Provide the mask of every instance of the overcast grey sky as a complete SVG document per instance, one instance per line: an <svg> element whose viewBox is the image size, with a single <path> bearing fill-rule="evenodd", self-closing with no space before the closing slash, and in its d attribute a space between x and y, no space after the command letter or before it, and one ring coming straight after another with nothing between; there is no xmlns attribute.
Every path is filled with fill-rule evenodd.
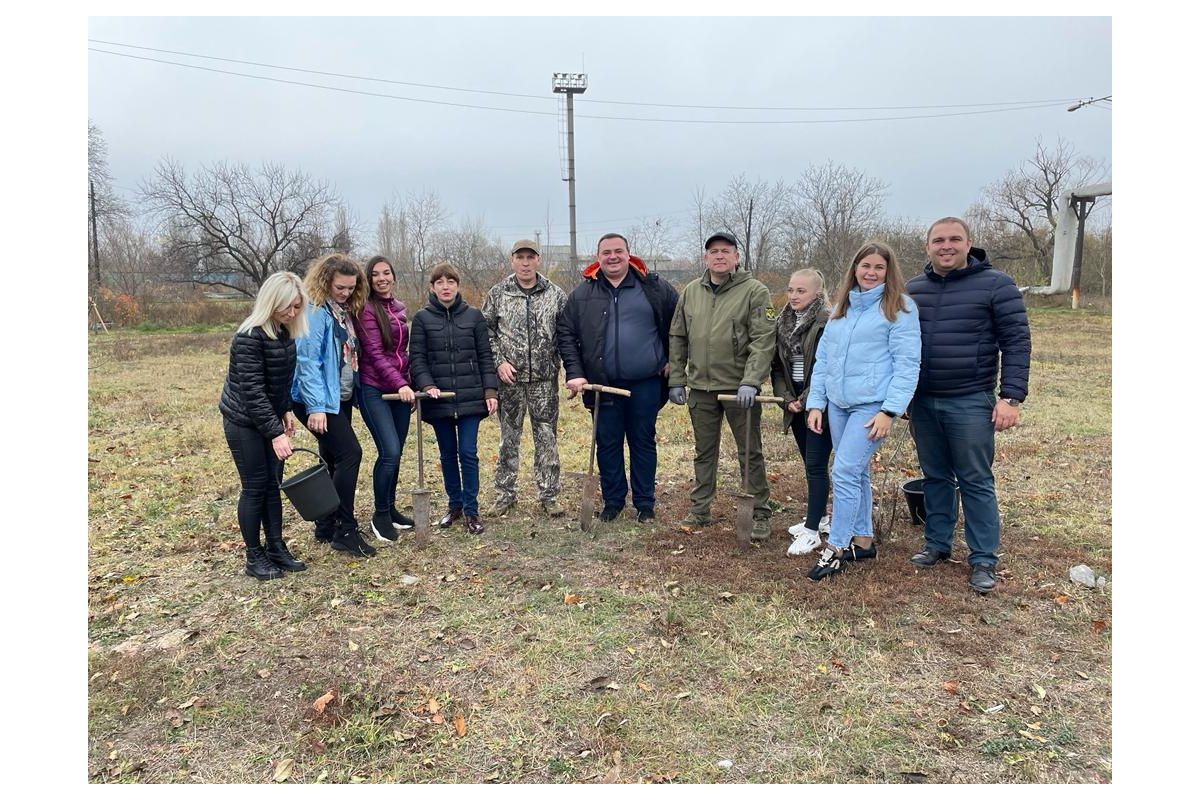
<svg viewBox="0 0 1200 800"><path fill-rule="evenodd" d="M567 241L567 188L560 176L558 101L550 92L552 72L585 70L591 85L575 106L580 250L587 253L596 234L662 215L685 230L695 187L717 194L733 176L793 180L811 163L841 162L889 183L887 214L921 221L965 210L984 186L1031 154L1038 136L1051 143L1060 135L1084 154L1111 162L1112 111L1097 105L1067 114L1071 100L1112 93L1112 28L1110 18L93 18L87 28L90 39L282 66L460 88L533 95L529 98L438 90L272 69L89 42L91 48L275 78L427 100L545 112L541 115L448 106L309 88L93 52L88 52L88 114L107 139L114 183L128 196L167 154L191 167L216 161L277 161L331 181L369 233L383 203L397 194L433 188L455 217L483 216L490 232L505 242L545 228L548 206L554 242ZM1019 101L1056 101L1042 108L937 118L807 124L743 124L755 120L836 120L988 111ZM849 107L835 112L643 107L601 101L718 106ZM698 124L595 119L588 115L736 121L740 124ZM884 109L877 107L954 106L994 104L969 108Z"/></svg>

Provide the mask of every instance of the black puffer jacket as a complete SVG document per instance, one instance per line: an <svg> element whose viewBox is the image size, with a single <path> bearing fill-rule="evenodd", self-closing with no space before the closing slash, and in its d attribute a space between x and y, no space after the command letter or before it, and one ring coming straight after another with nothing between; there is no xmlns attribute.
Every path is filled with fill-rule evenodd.
<svg viewBox="0 0 1200 800"><path fill-rule="evenodd" d="M607 385L611 382L603 363L607 334L611 294L600 282L603 278L597 261L583 271L583 279L570 294L557 322L558 345L567 380L584 377L591 383ZM664 354L669 353L669 330L679 296L672 285L655 273L649 273L640 258L630 256L630 271L642 284L643 291L654 313L655 323ZM660 407L666 403L668 394L667 378L661 380ZM594 392L584 392L584 405L590 409Z"/></svg>
<svg viewBox="0 0 1200 800"><path fill-rule="evenodd" d="M941 276L927 263L923 273L907 282L907 291L918 305L922 339L920 375L916 394L928 396L956 396L995 389L998 369L1000 373L1000 396L1023 401L1027 395L1031 350L1031 342L1027 311L1012 277L991 267L984 249L970 248L967 266Z"/></svg>
<svg viewBox="0 0 1200 800"><path fill-rule="evenodd" d="M480 311L468 305L459 294L449 308L444 307L431 292L427 306L416 313L412 321L409 354L413 387L423 390L435 385L439 390L455 392L455 398L422 402L422 418L428 420L487 414L485 399L496 396L498 385L495 363L489 342L487 325Z"/></svg>
<svg viewBox="0 0 1200 800"><path fill-rule="evenodd" d="M220 413L237 425L256 428L266 439L272 439L284 433L282 418L291 405L290 393L296 361L295 344L285 328L281 328L277 339L269 339L259 326L245 333L236 333L231 343L229 367L219 403Z"/></svg>

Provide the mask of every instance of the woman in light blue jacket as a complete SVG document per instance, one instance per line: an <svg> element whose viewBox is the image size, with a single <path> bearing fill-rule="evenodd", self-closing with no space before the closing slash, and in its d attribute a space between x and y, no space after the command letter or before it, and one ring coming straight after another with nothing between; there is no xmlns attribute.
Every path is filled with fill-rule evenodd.
<svg viewBox="0 0 1200 800"><path fill-rule="evenodd" d="M319 453L329 469L340 501L338 509L330 516L316 522L315 535L318 541L330 543L334 549L358 556L373 556L376 550L364 541L354 514L355 491L363 452L352 425L352 411L356 393L359 348L352 318L362 312L367 290L365 275L356 261L341 253L332 253L313 263L306 273L304 284L310 303L307 308L308 335L296 341L296 367L291 394L295 416L317 437Z"/></svg>
<svg viewBox="0 0 1200 800"><path fill-rule="evenodd" d="M885 244L869 242L856 253L835 298L834 309L819 344L807 402L809 429L820 435L827 415L835 453L832 475L833 509L828 541L808 577L815 582L841 571L851 561L876 557L872 526L872 494L869 471L870 459L891 430L894 417L905 412L915 390L919 374L921 346L920 325L915 303L907 296L894 252Z"/></svg>

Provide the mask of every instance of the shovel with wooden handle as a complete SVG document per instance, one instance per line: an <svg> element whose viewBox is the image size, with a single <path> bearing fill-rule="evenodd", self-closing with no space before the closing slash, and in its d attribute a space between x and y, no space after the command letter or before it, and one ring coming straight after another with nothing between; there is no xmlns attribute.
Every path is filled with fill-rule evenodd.
<svg viewBox="0 0 1200 800"><path fill-rule="evenodd" d="M596 451L596 432L600 402L600 393L607 393L630 398L632 393L628 390L596 384L585 384L581 390L597 392L594 401L592 415L592 426L588 473L581 476L580 523L581 530L588 531L592 528L593 523L595 500L595 494L598 487L598 479L594 472L594 467Z"/></svg>
<svg viewBox="0 0 1200 800"><path fill-rule="evenodd" d="M432 399L451 398L455 396L455 392L443 391L436 398L432 398L427 392L415 392L414 405L416 418L418 474L417 486L412 493L414 529L414 541L416 546L422 548L428 545L430 526L430 494L425 486L423 464L423 435L421 409L421 398ZM386 400L400 400L399 393L381 395Z"/></svg>
<svg viewBox="0 0 1200 800"><path fill-rule="evenodd" d="M737 499L736 537L739 550L746 553L751 547L751 534L754 522L753 518L755 498L749 491L749 477L750 447L752 431L749 414L747 415L744 447L742 451L744 455L743 481L740 493L734 495ZM754 398L754 403L785 403L782 397L759 395ZM716 399L720 402L737 402L737 394L718 394Z"/></svg>

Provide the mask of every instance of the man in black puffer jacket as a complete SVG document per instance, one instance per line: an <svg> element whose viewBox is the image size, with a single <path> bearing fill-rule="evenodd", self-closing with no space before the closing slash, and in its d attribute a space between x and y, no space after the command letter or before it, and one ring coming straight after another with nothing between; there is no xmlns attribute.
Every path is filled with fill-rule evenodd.
<svg viewBox="0 0 1200 800"><path fill-rule="evenodd" d="M924 550L912 557L912 563L926 568L950 557L956 520L955 485L961 495L965 534L971 568L969 587L982 594L993 590L1001 529L992 468L996 433L1017 425L1020 405L1027 395L1031 342L1027 313L1019 291L1011 277L992 268L983 250L972 246L969 229L963 220L948 216L933 223L927 234L927 263L922 274L908 281L907 290L918 305L922 336L922 353L919 383L910 407L911 425L924 478L924 497L926 513ZM995 395L997 371L1000 375L999 400Z"/></svg>

